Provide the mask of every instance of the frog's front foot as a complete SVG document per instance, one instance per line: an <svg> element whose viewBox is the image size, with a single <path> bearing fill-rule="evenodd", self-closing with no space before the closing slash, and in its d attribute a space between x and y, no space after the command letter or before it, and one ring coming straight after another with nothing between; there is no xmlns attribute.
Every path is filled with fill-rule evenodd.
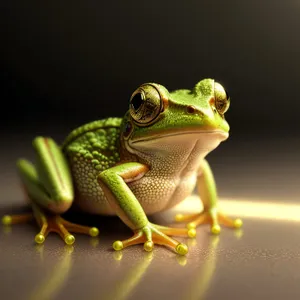
<svg viewBox="0 0 300 300"><path fill-rule="evenodd" d="M9 215L3 216L2 221L3 225L8 225L26 222L35 218L40 228L40 232L35 236L35 242L39 244L43 244L47 236L51 232L55 232L59 234L66 244L71 245L75 242L75 237L69 232L86 234L94 237L99 234L99 230L95 227L89 227L75 224L68 221L64 220L61 216L48 213L44 213L43 211L36 207L35 206L34 212L30 214L18 215Z"/></svg>
<svg viewBox="0 0 300 300"><path fill-rule="evenodd" d="M198 226L202 224L211 224L211 232L214 234L219 234L221 230L221 225L232 228L240 228L243 224L241 219L237 218L238 219L232 219L221 213L215 208L211 208L211 209L204 210L204 211L200 213L187 215L179 214L175 215L175 220L178 222L187 222L187 228L190 229L194 229Z"/></svg>
<svg viewBox="0 0 300 300"><path fill-rule="evenodd" d="M144 227L134 231L134 235L130 238L122 241L115 241L113 244L113 248L118 251L123 249L129 246L139 244L144 244L144 251L152 251L155 244L163 245L171 248L177 253L181 255L187 254L188 250L187 245L183 244L172 238L168 235L187 236L195 236L195 230L191 230L182 228L173 228L161 226L150 223Z"/></svg>

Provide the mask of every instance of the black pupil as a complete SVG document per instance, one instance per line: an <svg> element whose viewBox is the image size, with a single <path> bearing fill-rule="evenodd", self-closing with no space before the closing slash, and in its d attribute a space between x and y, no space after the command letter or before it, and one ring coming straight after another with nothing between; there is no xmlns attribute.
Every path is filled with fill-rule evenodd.
<svg viewBox="0 0 300 300"><path fill-rule="evenodd" d="M131 105L133 106L134 110L136 110L137 111L143 103L144 101L142 97L142 94L141 93L137 93L136 96L135 94L131 101Z"/></svg>
<svg viewBox="0 0 300 300"><path fill-rule="evenodd" d="M226 95L226 99L229 99L230 97L227 91L225 91Z"/></svg>

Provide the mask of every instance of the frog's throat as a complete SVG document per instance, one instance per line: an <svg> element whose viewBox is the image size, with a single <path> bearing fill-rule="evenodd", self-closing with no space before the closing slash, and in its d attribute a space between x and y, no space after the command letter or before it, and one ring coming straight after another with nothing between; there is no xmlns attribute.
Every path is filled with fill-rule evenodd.
<svg viewBox="0 0 300 300"><path fill-rule="evenodd" d="M221 130L202 130L204 131L198 130L193 130L195 131L178 132L174 132L158 134L153 134L145 137L132 139L129 142L129 144L134 144L157 140L159 139L163 139L168 137L172 137L188 135L200 135L198 136L205 135L215 135L215 138L220 141L220 142L225 140L229 137L229 133Z"/></svg>
<svg viewBox="0 0 300 300"><path fill-rule="evenodd" d="M213 129L211 130L192 130L181 132L166 132L163 134L152 134L152 136L133 140L127 140L124 145L128 152L135 155L143 162L151 168L160 168L166 164L168 164L168 168L164 168L164 172L172 176L176 173L179 174L184 170L188 163L191 172L196 172L200 166L201 163L207 154L215 149L223 141L229 136L229 134L219 129Z"/></svg>

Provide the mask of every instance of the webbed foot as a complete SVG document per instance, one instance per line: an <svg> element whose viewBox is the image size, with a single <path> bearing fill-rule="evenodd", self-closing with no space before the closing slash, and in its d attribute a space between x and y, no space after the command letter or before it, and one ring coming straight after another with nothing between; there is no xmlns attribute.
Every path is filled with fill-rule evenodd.
<svg viewBox="0 0 300 300"><path fill-rule="evenodd" d="M202 224L211 224L211 232L214 234L219 234L221 230L221 226L219 225L223 225L230 228L240 228L243 224L242 220L238 218L236 219L232 219L223 214L219 212L218 212L216 208L208 210L205 210L200 213L187 215L177 214L174 219L178 222L187 222L187 228L190 229L194 229L198 226Z"/></svg>
<svg viewBox="0 0 300 300"><path fill-rule="evenodd" d="M37 207L33 207L33 213L28 214L16 215L6 215L2 217L2 225L9 225L23 223L27 222L35 218L40 228L40 232L35 236L35 242L39 244L43 244L47 236L51 232L55 232L59 234L66 244L71 245L75 242L75 237L69 232L76 233L80 233L89 235L93 237L97 236L99 234L99 230L95 227L91 227L79 225L70 222L63 219L61 216L43 212Z"/></svg>
<svg viewBox="0 0 300 300"><path fill-rule="evenodd" d="M187 236L195 236L196 233L194 229L191 232L189 229L179 228L173 228L161 226L150 223L144 227L135 231L134 230L134 234L131 238L121 241L115 241L113 244L113 248L117 251L121 250L129 246L139 244L144 244L144 251L152 251L155 244L163 245L169 247L174 250L177 254L183 255L187 254L188 250L187 245L183 244L172 238L168 235Z"/></svg>

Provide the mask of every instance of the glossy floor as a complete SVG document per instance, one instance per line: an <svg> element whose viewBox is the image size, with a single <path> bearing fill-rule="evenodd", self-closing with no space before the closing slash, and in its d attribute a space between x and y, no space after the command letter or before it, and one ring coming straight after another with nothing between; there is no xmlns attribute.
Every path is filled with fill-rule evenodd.
<svg viewBox="0 0 300 300"><path fill-rule="evenodd" d="M297 166L297 154L288 149L271 145L281 145L280 141L261 142L260 147L251 148L252 142L248 141L231 148L224 147L211 157L219 188L221 210L233 216L243 216L244 228L236 231L224 228L219 236L211 236L208 226L198 227L196 239L179 239L189 244L189 254L185 257L179 256L165 248L156 246L152 253L146 253L141 246L135 246L120 252L114 252L111 247L114 240L128 237L131 233L117 218L89 217L82 215L66 215L73 220L78 219L84 223L97 225L100 229L100 238L91 238L77 234L74 247L66 247L57 235L51 234L43 246L36 246L33 239L38 228L33 224L2 227L0 231L0 299L179 299L285 299L297 299L300 295L300 203L297 198L300 193L297 181L300 175L300 166ZM25 209L23 198L14 169L14 161L22 152L27 156L32 156L28 145L19 143L11 150L3 148L2 160L0 215L10 212L19 212ZM172 210L153 217L153 221L160 224L171 224L176 211L198 211L200 207L197 197L192 197Z"/></svg>

